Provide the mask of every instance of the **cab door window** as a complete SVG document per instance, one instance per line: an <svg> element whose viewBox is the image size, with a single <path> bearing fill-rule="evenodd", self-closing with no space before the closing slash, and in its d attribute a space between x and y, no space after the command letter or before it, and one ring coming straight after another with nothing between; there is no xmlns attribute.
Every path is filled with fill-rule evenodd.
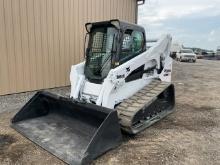
<svg viewBox="0 0 220 165"><path fill-rule="evenodd" d="M120 62L121 64L129 60L143 52L144 36L142 32L135 31L131 30L126 30L126 32L124 34L122 44L120 56Z"/></svg>

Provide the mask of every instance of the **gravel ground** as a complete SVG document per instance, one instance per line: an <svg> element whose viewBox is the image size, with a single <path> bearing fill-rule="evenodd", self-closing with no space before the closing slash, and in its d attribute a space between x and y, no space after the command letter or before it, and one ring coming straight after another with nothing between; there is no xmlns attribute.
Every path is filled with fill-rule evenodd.
<svg viewBox="0 0 220 165"><path fill-rule="evenodd" d="M219 164L220 160L220 73L220 61L214 61L198 60L198 63L184 63L174 62L173 81L176 88L176 111L172 114L139 134L134 136L123 135L123 142L121 146L108 152L93 162L93 164L100 165L105 164L109 165L122 164L153 164L157 165L164 164L181 164L186 165L193 164L206 165ZM0 164L45 164L64 164L64 163L44 150L32 143L10 128L10 120L15 113L24 105L27 100L32 97L35 92L29 92L20 94L0 96ZM69 95L69 87L53 89L49 91L63 95Z"/></svg>

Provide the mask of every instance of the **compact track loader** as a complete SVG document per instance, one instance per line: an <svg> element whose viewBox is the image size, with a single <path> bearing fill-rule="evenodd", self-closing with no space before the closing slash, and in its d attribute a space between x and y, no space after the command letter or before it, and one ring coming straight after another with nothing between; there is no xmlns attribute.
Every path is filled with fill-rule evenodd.
<svg viewBox="0 0 220 165"><path fill-rule="evenodd" d="M174 108L175 102L174 87L171 83L172 61L170 54L171 37L167 35L162 36L154 45L148 49L144 28L137 25L116 20L91 23L86 24L87 34L85 40L85 62L72 66L70 75L71 87L70 99L43 91L39 92L16 114L12 120L12 127L29 139L67 163L72 164L88 164L94 159L111 149L118 146L122 140L121 130L130 134L136 134L143 130L172 112Z"/></svg>

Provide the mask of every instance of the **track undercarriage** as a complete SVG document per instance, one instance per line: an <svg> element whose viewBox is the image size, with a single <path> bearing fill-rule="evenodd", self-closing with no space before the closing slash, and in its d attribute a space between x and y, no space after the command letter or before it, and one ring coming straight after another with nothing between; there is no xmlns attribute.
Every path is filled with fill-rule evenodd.
<svg viewBox="0 0 220 165"><path fill-rule="evenodd" d="M156 80L151 83L135 94L131 97L125 100L119 105L116 108L120 122L122 130L123 130L131 134L136 134L169 114L173 111L175 102L174 90L174 86L172 84Z"/></svg>

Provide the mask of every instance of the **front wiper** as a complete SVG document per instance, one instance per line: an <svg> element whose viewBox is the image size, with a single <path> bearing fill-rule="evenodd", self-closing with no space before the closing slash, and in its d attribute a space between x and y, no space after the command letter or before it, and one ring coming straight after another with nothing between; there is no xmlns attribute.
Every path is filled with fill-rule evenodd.
<svg viewBox="0 0 220 165"><path fill-rule="evenodd" d="M111 57L111 53L106 59L101 68L101 70L102 72L105 67L110 58L108 57Z"/></svg>
<svg viewBox="0 0 220 165"><path fill-rule="evenodd" d="M104 67L107 63L108 60L109 62L109 57L111 57L112 54L112 50L109 54L109 55L106 59L104 63L103 64L102 69L101 67L101 72L104 68ZM110 49L113 49L115 43L115 39L116 35L114 33L113 37L112 48Z"/></svg>

